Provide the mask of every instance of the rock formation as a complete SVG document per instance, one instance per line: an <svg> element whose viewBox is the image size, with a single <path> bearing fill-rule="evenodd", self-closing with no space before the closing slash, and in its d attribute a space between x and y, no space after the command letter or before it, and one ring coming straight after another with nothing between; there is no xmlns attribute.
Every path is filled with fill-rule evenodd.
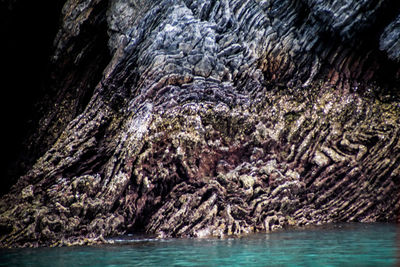
<svg viewBox="0 0 400 267"><path fill-rule="evenodd" d="M68 0L64 4L51 58L44 96L38 103L41 117L26 138L20 153L30 155L25 161L26 171L0 200L0 245L4 247L104 243L104 238L131 232L146 232L162 237L180 237L229 236L313 224L354 221L358 222L399 221L400 207L400 40L400 3L394 0L364 1L270 0Z"/></svg>

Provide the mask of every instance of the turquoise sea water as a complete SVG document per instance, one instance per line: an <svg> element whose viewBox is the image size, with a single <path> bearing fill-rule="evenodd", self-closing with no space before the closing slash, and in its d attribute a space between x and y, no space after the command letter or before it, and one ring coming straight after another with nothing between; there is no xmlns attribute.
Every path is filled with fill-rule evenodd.
<svg viewBox="0 0 400 267"><path fill-rule="evenodd" d="M256 234L241 238L231 239L172 239L158 240L146 238L125 237L116 239L116 244L88 247L71 247L0 250L0 266L145 266L400 266L400 226L393 224L341 224L298 230L289 230L267 234Z"/></svg>

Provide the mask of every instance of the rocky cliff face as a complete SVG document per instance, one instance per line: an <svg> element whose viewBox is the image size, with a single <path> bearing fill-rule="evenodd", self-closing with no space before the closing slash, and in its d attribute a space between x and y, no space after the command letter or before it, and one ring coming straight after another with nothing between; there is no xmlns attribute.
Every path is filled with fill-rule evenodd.
<svg viewBox="0 0 400 267"><path fill-rule="evenodd" d="M79 244L103 242L105 237L132 232L149 232L161 237L238 235L302 225L349 221L399 221L400 207L400 90L399 4L395 1L312 1L180 0L137 1L123 0L67 0L62 10L60 27L55 39L45 100L41 102L44 114L27 140L26 148L36 161L0 201L0 245L5 246L25 246Z"/></svg>

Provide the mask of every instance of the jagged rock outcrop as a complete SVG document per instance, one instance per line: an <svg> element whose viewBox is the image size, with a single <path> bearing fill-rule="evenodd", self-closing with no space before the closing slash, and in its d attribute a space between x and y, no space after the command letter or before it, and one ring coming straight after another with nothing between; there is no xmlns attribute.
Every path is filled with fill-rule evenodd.
<svg viewBox="0 0 400 267"><path fill-rule="evenodd" d="M0 201L0 245L5 246L23 246L81 244L104 241L105 237L138 231L156 234L161 237L176 236L228 236L309 224L350 221L398 221L400 209L400 122L398 25L399 5L396 1L314 1L180 0L137 1L121 0L68 0L62 9L62 23L56 37L48 88L49 94L42 104L46 111L27 143L32 155L41 155L35 163Z"/></svg>

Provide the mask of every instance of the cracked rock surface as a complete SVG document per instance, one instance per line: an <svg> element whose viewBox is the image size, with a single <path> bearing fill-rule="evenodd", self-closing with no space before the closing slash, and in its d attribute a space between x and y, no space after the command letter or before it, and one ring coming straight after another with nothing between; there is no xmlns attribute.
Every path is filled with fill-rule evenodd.
<svg viewBox="0 0 400 267"><path fill-rule="evenodd" d="M103 243L107 237L134 232L144 232L163 237L237 236L254 232L267 232L289 227L347 221L368 222L383 221L400 222L400 126L399 3L388 0L341 1L207 0L137 0L68 0L64 5L51 59L52 73L48 90L54 92L43 103L45 111L28 143L36 161L0 201L0 245L4 247L65 245Z"/></svg>

